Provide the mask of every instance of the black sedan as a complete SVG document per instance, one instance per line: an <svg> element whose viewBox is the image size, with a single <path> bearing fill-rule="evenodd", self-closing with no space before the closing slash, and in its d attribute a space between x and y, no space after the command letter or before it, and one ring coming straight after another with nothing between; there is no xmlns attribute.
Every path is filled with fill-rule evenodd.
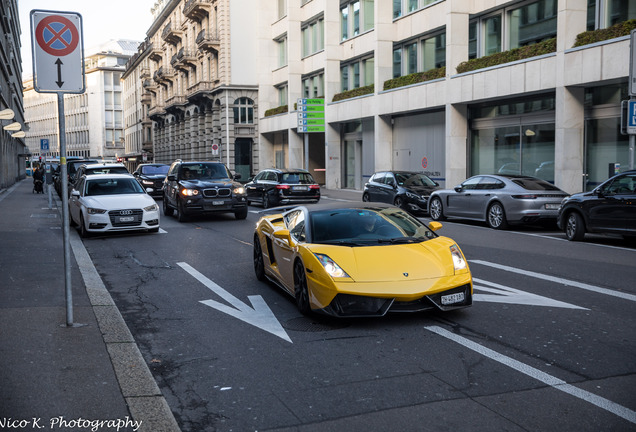
<svg viewBox="0 0 636 432"><path fill-rule="evenodd" d="M519 175L477 175L468 179L453 189L435 191L431 194L429 202L429 212L432 219L438 221L450 217L481 221L486 221L491 228L498 229L504 229L510 224L526 224L547 221L555 222L561 202L568 194L552 184L534 177Z"/></svg>
<svg viewBox="0 0 636 432"><path fill-rule="evenodd" d="M403 171L383 171L375 173L365 185L362 200L366 202L383 202L388 203L412 212L427 212L428 202L429 197L432 191L439 189L439 184L422 173Z"/></svg>
<svg viewBox="0 0 636 432"><path fill-rule="evenodd" d="M148 164L140 164L133 173L133 174L144 188L145 188L148 194L154 197L162 197L163 192L162 189L164 180L168 172L170 166L166 164L150 163Z"/></svg>
<svg viewBox="0 0 636 432"><path fill-rule="evenodd" d="M602 233L619 234L628 239L636 239L636 170L632 170L614 176L603 183L590 192L583 192L572 195L562 201L558 216L558 225L565 233L568 239L574 241L583 240L586 232L593 233Z"/></svg>
<svg viewBox="0 0 636 432"><path fill-rule="evenodd" d="M260 172L245 185L248 200L248 204L256 202L261 204L265 208L292 203L317 203L320 199L320 187L315 181L313 177L308 171L301 169L265 169Z"/></svg>

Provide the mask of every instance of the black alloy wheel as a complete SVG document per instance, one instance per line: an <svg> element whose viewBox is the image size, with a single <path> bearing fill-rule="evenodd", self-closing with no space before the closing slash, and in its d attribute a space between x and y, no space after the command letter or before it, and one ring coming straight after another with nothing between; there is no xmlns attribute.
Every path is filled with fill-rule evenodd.
<svg viewBox="0 0 636 432"><path fill-rule="evenodd" d="M258 239L258 235L255 234L254 237L253 258L254 269L256 277L259 281L265 281L264 261L263 256L262 249L260 244L260 240Z"/></svg>
<svg viewBox="0 0 636 432"><path fill-rule="evenodd" d="M573 241L580 241L584 239L585 233L585 228L583 219L579 213L575 212L571 212L567 217L565 229L565 233L568 240Z"/></svg>
<svg viewBox="0 0 636 432"><path fill-rule="evenodd" d="M365 202L370 202L370 197L368 193L366 191L364 194L363 192L362 201Z"/></svg>
<svg viewBox="0 0 636 432"><path fill-rule="evenodd" d="M263 191L262 201L262 205L264 209L268 209L271 205L268 193L265 191L264 193Z"/></svg>
<svg viewBox="0 0 636 432"><path fill-rule="evenodd" d="M398 196L396 196L394 200L394 206L401 208L403 207L404 203L404 201L402 197Z"/></svg>
<svg viewBox="0 0 636 432"><path fill-rule="evenodd" d="M177 201L177 218L179 222L185 222L188 220L188 216L185 212L185 206L183 202L183 200L179 199Z"/></svg>
<svg viewBox="0 0 636 432"><path fill-rule="evenodd" d="M171 207L169 205L167 196L164 194L162 202L164 216L172 216L174 212L174 209Z"/></svg>
<svg viewBox="0 0 636 432"><path fill-rule="evenodd" d="M304 266L300 260L297 260L294 266L294 291L298 310L304 315L309 315L311 312L306 275Z"/></svg>
<svg viewBox="0 0 636 432"><path fill-rule="evenodd" d="M78 225L80 237L85 238L89 237L89 231L87 230L83 216L80 211L80 218L79 225Z"/></svg>
<svg viewBox="0 0 636 432"><path fill-rule="evenodd" d="M248 209L246 206L245 208L241 208L241 209L234 212L235 218L235 219L240 220L246 219L248 214Z"/></svg>

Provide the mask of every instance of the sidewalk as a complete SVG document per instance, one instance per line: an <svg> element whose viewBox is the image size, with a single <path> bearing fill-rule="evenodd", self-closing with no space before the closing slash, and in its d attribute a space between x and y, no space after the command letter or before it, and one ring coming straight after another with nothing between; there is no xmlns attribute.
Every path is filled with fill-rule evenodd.
<svg viewBox="0 0 636 432"><path fill-rule="evenodd" d="M32 194L32 179L28 178L7 189L0 191L0 333L0 430L32 431L42 429L62 431L179 431L178 426L120 314L98 275L74 229L70 229L73 327L66 327L66 309L63 235L59 200L53 199L51 210L47 194Z"/></svg>

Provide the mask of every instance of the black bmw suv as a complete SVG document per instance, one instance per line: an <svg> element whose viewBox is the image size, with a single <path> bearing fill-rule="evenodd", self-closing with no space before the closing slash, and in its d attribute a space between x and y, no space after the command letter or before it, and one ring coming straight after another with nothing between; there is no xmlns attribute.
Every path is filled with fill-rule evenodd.
<svg viewBox="0 0 636 432"><path fill-rule="evenodd" d="M183 222L191 215L211 213L228 212L234 213L236 219L246 219L248 211L247 202L244 186L235 180L240 179L240 174L233 176L229 170L223 163L206 161L196 162L184 162L178 159L170 167L163 185L163 211L166 216L171 216L176 209L178 221Z"/></svg>

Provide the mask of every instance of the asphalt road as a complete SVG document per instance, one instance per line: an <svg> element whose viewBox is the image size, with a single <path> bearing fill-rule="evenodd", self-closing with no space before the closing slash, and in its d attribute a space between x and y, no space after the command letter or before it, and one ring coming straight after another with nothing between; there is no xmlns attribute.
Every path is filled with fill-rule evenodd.
<svg viewBox="0 0 636 432"><path fill-rule="evenodd" d="M271 284L256 281L252 265L252 238L259 208L253 206L247 220L237 221L232 214L193 219L185 224L164 216L159 234L110 235L83 240L86 248L126 321L183 431L457 431L636 431L636 248L618 239L596 236L583 243L568 242L556 229L534 228L494 231L481 224L446 222L440 233L456 240L469 260L476 290L473 308L455 312L395 315L377 319L339 320L301 317L292 299Z"/></svg>

